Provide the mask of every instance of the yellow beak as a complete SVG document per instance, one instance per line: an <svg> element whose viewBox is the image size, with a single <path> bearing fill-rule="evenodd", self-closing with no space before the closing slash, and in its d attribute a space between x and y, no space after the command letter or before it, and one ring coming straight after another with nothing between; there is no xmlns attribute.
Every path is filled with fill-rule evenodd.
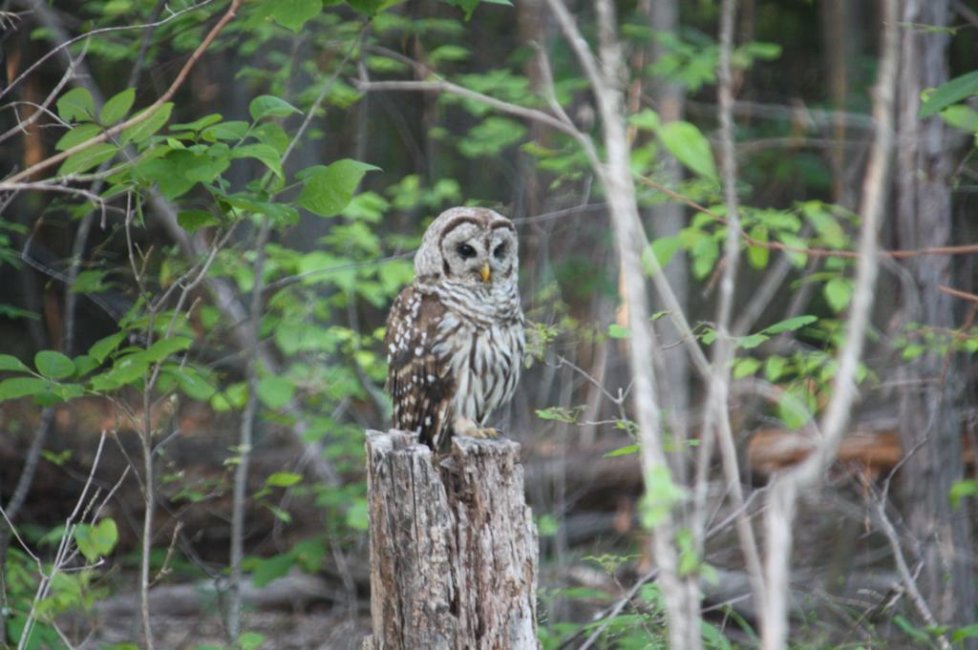
<svg viewBox="0 0 978 650"><path fill-rule="evenodd" d="M488 262L483 264L480 270L481 280L482 278L483 283L488 283L491 278L491 270Z"/></svg>

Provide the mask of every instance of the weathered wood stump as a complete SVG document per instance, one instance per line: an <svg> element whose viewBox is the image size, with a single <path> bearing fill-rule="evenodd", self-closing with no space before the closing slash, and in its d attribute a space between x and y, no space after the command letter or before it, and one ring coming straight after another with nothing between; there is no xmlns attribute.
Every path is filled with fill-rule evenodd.
<svg viewBox="0 0 978 650"><path fill-rule="evenodd" d="M363 640L363 650L478 649L537 649L536 631L537 538L529 507L525 504L522 467L518 461L519 444L506 440L453 439L450 453L443 457L435 455L412 434L395 431L367 433L367 450L370 527L372 635Z"/></svg>

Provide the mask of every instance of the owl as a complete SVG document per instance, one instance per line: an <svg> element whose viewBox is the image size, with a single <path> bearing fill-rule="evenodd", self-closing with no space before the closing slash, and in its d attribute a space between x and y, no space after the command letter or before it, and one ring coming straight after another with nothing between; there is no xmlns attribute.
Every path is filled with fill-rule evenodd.
<svg viewBox="0 0 978 650"><path fill-rule="evenodd" d="M393 427L418 433L421 441L437 451L447 450L451 436L495 437L495 430L485 426L492 412L510 401L519 378L525 343L523 318L517 284L518 252L514 223L494 211L484 208L456 207L443 212L428 228L414 260L415 278L394 301L388 318L385 342L389 367L387 388L393 399Z"/></svg>

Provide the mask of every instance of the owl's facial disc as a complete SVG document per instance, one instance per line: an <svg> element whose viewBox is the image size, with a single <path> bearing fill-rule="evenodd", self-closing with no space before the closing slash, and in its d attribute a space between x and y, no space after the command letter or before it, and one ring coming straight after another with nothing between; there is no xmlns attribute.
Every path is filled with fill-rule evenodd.
<svg viewBox="0 0 978 650"><path fill-rule="evenodd" d="M489 284L494 278L487 245L489 241L485 229L475 224L466 222L460 224L446 233L441 243L444 277L469 284Z"/></svg>

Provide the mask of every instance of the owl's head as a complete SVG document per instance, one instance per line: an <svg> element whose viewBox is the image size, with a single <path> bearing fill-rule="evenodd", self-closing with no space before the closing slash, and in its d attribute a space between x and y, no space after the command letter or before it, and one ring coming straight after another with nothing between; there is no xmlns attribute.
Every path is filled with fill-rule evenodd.
<svg viewBox="0 0 978 650"><path fill-rule="evenodd" d="M494 284L515 282L518 271L518 250L515 227L509 219L489 209L468 207L456 207L444 212L430 225L425 233L421 247L415 257L415 271L418 278L448 279L474 285L490 286Z"/></svg>

